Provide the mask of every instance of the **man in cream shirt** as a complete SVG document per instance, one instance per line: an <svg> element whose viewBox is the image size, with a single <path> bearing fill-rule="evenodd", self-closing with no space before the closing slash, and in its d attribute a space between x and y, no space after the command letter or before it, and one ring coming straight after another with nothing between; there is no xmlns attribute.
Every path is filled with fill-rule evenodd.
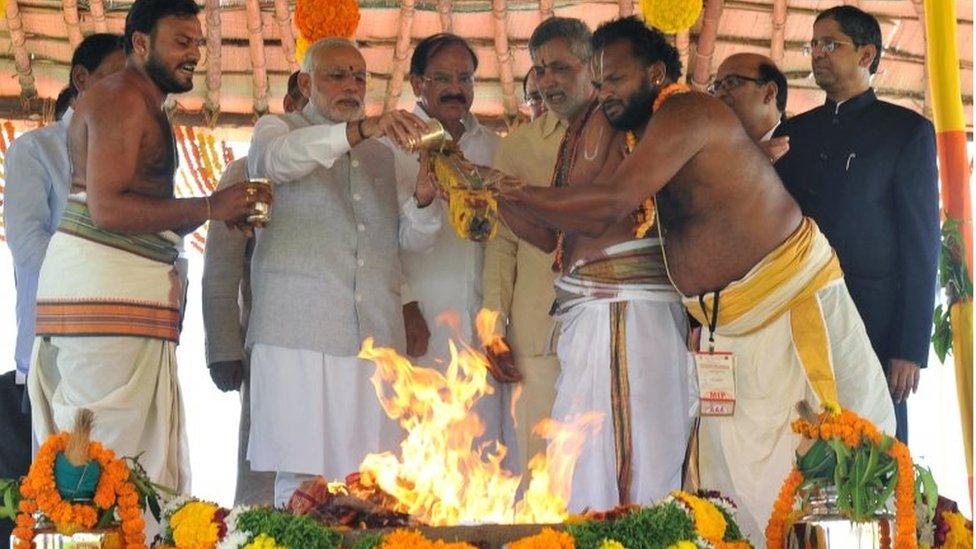
<svg viewBox="0 0 976 549"><path fill-rule="evenodd" d="M353 43L342 39L324 39L308 47L298 84L310 102L300 113L264 116L256 125L248 156L249 175L269 178L274 186L274 207L268 227L258 230L252 261L252 309L246 344L251 350L251 427L248 457L254 470L276 471L275 504L284 505L302 481L317 474L335 480L355 471L366 454L395 448L401 430L384 415L370 380L374 366L356 358L364 338L374 337L377 345L403 350L405 343L400 294L400 249L423 250L434 244L441 227L441 211L431 184L418 186L412 198L399 205L393 153L373 137L388 137L401 145L421 136L425 124L414 115L400 110L362 119L367 73L364 59Z"/></svg>
<svg viewBox="0 0 976 549"><path fill-rule="evenodd" d="M513 381L521 379L521 384L505 386L503 392L506 409L513 408L516 427L505 435L505 442L518 458L519 471L524 473L531 456L546 450L546 441L531 432L535 424L551 415L559 369L553 340L553 321L549 313L555 297L553 285L556 274L553 270L554 257L518 237L507 227L501 227L497 237L486 246L483 281L484 289L484 308L501 311L498 329L504 336L512 352L506 355L491 356L493 361L514 366L518 370ZM546 112L528 124L519 127L503 139L495 155L493 167L531 185L550 186L559 149L569 123L584 113L593 91L586 65L589 60L589 32L583 24L575 20L554 17L538 27L529 41L534 58L542 47L546 49L546 57L535 62L531 76L545 103Z"/></svg>
<svg viewBox="0 0 976 549"><path fill-rule="evenodd" d="M448 341L460 335L467 343L475 343L474 320L481 306L481 275L484 252L483 244L459 238L446 219L446 208L441 231L433 247L425 252L404 252L402 256L404 290L403 294L408 353L419 365L443 369L450 361ZM474 94L474 77L479 61L470 46L460 36L442 33L425 38L415 47L410 66L410 83L419 101L412 112L422 120L436 119L446 130L468 160L478 165L489 165L499 140L497 134L481 125L470 111ZM499 440L504 417L497 385L492 393L483 396L474 408L485 424L484 440ZM401 201L408 200L416 183L419 167L417 155L395 149ZM459 322L459 334L441 318L446 313L455 315Z"/></svg>

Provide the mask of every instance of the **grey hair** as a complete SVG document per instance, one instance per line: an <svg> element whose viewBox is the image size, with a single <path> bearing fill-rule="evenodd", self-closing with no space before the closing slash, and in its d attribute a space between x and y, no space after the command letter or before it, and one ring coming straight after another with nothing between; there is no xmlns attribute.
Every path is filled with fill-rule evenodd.
<svg viewBox="0 0 976 549"><path fill-rule="evenodd" d="M304 54L301 65L301 71L307 74L311 74L315 69L315 56L318 51L338 46L347 46L359 49L358 46L354 41L339 37L331 37L318 40L308 46Z"/></svg>
<svg viewBox="0 0 976 549"><path fill-rule="evenodd" d="M538 49L551 40L559 38L563 38L569 41L571 51L581 62L586 63L592 58L593 52L591 41L592 33L585 23L580 19L564 17L550 17L541 23L533 32L529 40L530 55L534 58Z"/></svg>

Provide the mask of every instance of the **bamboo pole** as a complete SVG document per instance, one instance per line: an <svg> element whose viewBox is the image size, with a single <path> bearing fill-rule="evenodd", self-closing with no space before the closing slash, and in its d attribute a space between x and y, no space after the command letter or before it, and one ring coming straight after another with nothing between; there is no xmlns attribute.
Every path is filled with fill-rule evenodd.
<svg viewBox="0 0 976 549"><path fill-rule="evenodd" d="M388 82L384 102L384 112L395 109L401 95L404 78L408 68L415 0L402 0L401 2L398 25L397 38L394 48L394 59L390 78Z"/></svg>
<svg viewBox="0 0 976 549"><path fill-rule="evenodd" d="M773 23L770 50L770 57L776 66L782 66L785 56L785 26L787 15L787 0L773 0Z"/></svg>
<svg viewBox="0 0 976 549"><path fill-rule="evenodd" d="M62 14L65 24L70 45L73 51L82 42L83 38L80 28L77 0L62 0Z"/></svg>
<svg viewBox="0 0 976 549"><path fill-rule="evenodd" d="M494 25L495 50L499 68L499 76L501 84L504 110L507 116L515 116L518 112L518 105L516 97L512 64L513 57L508 42L508 19L507 4L506 0L492 0Z"/></svg>
<svg viewBox="0 0 976 549"><path fill-rule="evenodd" d="M619 13L620 17L628 17L634 14L634 0L618 0L619 8Z"/></svg>
<svg viewBox="0 0 976 549"><path fill-rule="evenodd" d="M31 63L31 58L26 46L26 36L24 31L23 20L19 8L18 0L7 0L6 11L7 25L11 40L11 46L13 50L15 65L17 71L19 84L21 88L21 98L23 102L36 97L37 93Z"/></svg>
<svg viewBox="0 0 976 549"><path fill-rule="evenodd" d="M285 57L289 67L292 72L299 70L300 66L300 60L295 60L295 44L296 40L293 32L291 20L291 14L287 0L274 0L274 17L277 24L281 41L282 52Z"/></svg>
<svg viewBox="0 0 976 549"><path fill-rule="evenodd" d="M452 0L438 0L437 7L440 19L442 32L453 32L453 5Z"/></svg>
<svg viewBox="0 0 976 549"><path fill-rule="evenodd" d="M263 29L259 0L246 0L245 4L247 20L247 27L253 78L254 111L259 116L268 113L268 85L266 61L264 46Z"/></svg>
<svg viewBox="0 0 976 549"><path fill-rule="evenodd" d="M95 32L100 33L108 33L108 27L103 0L89 0L89 10L93 20Z"/></svg>
<svg viewBox="0 0 976 549"><path fill-rule="evenodd" d="M207 47L208 51L207 62L206 83L207 93L203 108L204 118L207 123L208 127L213 127L216 123L220 113L221 61L222 38L219 0L206 0L205 7L205 13L207 33Z"/></svg>
<svg viewBox="0 0 976 549"><path fill-rule="evenodd" d="M706 0L701 29L693 55L694 68L690 85L697 90L704 90L710 78L712 58L714 54L719 22L722 12L724 0Z"/></svg>
<svg viewBox="0 0 976 549"><path fill-rule="evenodd" d="M684 70L686 78L686 83L690 78L688 73L689 67L688 63L689 61L690 31L682 31L676 34L675 39L675 46L678 51L681 64Z"/></svg>
<svg viewBox="0 0 976 549"><path fill-rule="evenodd" d="M924 116L931 119L933 115L932 111L930 87L928 85L929 80L928 73L928 61L926 57L923 72L923 78L926 83L922 109ZM920 23L923 36L923 41L927 42L927 31L925 25L925 15L924 0L911 0L915 11Z"/></svg>
<svg viewBox="0 0 976 549"><path fill-rule="evenodd" d="M539 0L539 10L541 17L543 20L554 16L553 0Z"/></svg>

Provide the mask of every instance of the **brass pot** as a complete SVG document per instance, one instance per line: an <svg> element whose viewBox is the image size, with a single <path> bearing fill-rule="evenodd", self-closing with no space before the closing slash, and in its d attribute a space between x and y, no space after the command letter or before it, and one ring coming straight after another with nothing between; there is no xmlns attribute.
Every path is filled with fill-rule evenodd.
<svg viewBox="0 0 976 549"><path fill-rule="evenodd" d="M61 534L53 530L45 529L37 531L33 540L33 549L121 549L123 545L120 530L116 529L105 529L76 532L70 536ZM15 548L17 540L16 536L11 536L10 546Z"/></svg>
<svg viewBox="0 0 976 549"><path fill-rule="evenodd" d="M864 522L855 522L840 514L837 505L836 487L831 486L813 489L803 510L803 516L791 525L787 534L786 549L893 549L894 520L892 516L887 514L878 515L872 520Z"/></svg>

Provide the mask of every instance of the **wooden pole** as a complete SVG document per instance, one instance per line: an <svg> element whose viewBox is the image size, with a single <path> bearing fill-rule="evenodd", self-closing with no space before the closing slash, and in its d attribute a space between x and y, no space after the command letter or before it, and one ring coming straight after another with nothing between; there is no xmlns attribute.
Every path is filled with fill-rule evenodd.
<svg viewBox="0 0 976 549"><path fill-rule="evenodd" d="M412 25L415 9L415 0L401 0L397 38L394 48L394 60L390 80L388 81L384 103L384 113L397 107L401 95L404 80L409 64L409 57L411 46Z"/></svg>
<svg viewBox="0 0 976 549"><path fill-rule="evenodd" d="M266 68L266 60L264 47L263 26L259 0L246 0L245 4L247 19L247 28L252 68L252 76L254 103L254 108L256 115L260 116L268 112L268 84Z"/></svg>

